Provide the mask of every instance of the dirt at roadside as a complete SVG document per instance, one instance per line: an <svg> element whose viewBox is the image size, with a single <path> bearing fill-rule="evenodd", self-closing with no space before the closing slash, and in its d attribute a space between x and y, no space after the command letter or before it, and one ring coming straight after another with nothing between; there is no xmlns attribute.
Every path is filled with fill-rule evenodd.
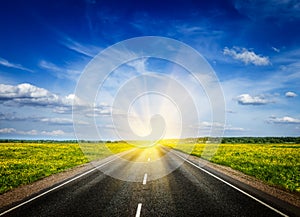
<svg viewBox="0 0 300 217"><path fill-rule="evenodd" d="M295 193L289 192L279 188L272 186L269 185L260 180L253 177L245 174L239 171L233 169L229 167L216 164L207 161L199 158L195 156L189 156L189 159L193 161L197 161L202 164L228 176L232 178L250 186L261 191L273 196L291 204L295 206L300 207L300 195L299 193Z"/></svg>
<svg viewBox="0 0 300 217"><path fill-rule="evenodd" d="M18 187L12 190L1 195L0 196L0 208L4 207L9 205L23 200L48 188L49 188L54 185L62 182L65 180L83 172L93 167L92 164L84 164L57 174L54 174L50 176L30 184Z"/></svg>

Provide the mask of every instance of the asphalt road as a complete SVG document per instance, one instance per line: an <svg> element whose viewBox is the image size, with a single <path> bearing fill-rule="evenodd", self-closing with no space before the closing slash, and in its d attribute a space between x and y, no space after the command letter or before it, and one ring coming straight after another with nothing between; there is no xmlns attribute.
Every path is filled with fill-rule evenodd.
<svg viewBox="0 0 300 217"><path fill-rule="evenodd" d="M108 217L121 216L152 216L178 216L182 217L187 216L256 216L272 217L285 215L293 216L298 214L287 211L285 205L272 204L272 198L264 205L264 198L257 199L245 194L199 168L191 163L184 161L181 153L158 148L136 150L128 153L121 158L113 157L100 161L97 166L102 170L95 169L79 176L53 189L49 189L42 195L35 195L39 197L29 202L24 201L25 204L8 212L2 216L42 217L61 216L97 216Z"/></svg>

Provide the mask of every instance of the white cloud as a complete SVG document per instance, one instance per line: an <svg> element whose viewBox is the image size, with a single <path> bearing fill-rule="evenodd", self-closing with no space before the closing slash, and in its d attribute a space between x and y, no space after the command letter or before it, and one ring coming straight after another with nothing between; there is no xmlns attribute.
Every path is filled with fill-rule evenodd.
<svg viewBox="0 0 300 217"><path fill-rule="evenodd" d="M3 128L1 129L0 130L1 135L2 134L6 134L15 133L16 131L16 129L12 128Z"/></svg>
<svg viewBox="0 0 300 217"><path fill-rule="evenodd" d="M37 87L33 85L27 83L23 83L15 86L11 85L0 84L0 101L3 101L5 105L16 105L16 104L21 106L25 105L34 106L43 106L58 107L62 107L66 106L68 107L72 106L73 99L69 96L61 97L43 88Z"/></svg>
<svg viewBox="0 0 300 217"><path fill-rule="evenodd" d="M70 80L76 81L81 73L81 71L77 70L70 69L62 67L60 67L50 62L43 60L39 62L39 65L40 67L49 71L53 73L56 77L61 79L66 78Z"/></svg>
<svg viewBox="0 0 300 217"><path fill-rule="evenodd" d="M272 51L273 50L278 53L280 52L280 49L276 48L277 47L272 47Z"/></svg>
<svg viewBox="0 0 300 217"><path fill-rule="evenodd" d="M57 125L72 125L75 121L73 119L65 118L43 118L38 121L40 121L44 123L52 124ZM87 125L88 123L89 122L81 121L76 121L77 124Z"/></svg>
<svg viewBox="0 0 300 217"><path fill-rule="evenodd" d="M267 121L268 123L283 124L300 124L300 119L295 118L287 116L281 117L282 118L278 117L272 117L274 116L270 117L268 121Z"/></svg>
<svg viewBox="0 0 300 217"><path fill-rule="evenodd" d="M33 136L40 135L55 136L59 136L67 134L65 132L61 130L45 131L40 132L36 130L32 130L26 131L17 130L14 128L3 128L1 129L0 130L0 134L13 134L11 133L22 135L28 135Z"/></svg>
<svg viewBox="0 0 300 217"><path fill-rule="evenodd" d="M217 122L213 122L215 123L211 122L204 121L200 123L200 127L211 128L212 127L216 127L221 128L225 127L225 124L224 124Z"/></svg>
<svg viewBox="0 0 300 217"><path fill-rule="evenodd" d="M88 45L84 45L66 36L62 42L62 46L63 45L67 48L78 53L86 56L92 58L96 56L101 50L101 48L94 46Z"/></svg>
<svg viewBox="0 0 300 217"><path fill-rule="evenodd" d="M271 103L274 103L274 101L267 99L263 96L252 96L248 94L242 94L237 97L237 99L238 103L242 105L263 105Z"/></svg>
<svg viewBox="0 0 300 217"><path fill-rule="evenodd" d="M289 91L285 93L285 96L291 98L295 97L298 95L294 92Z"/></svg>
<svg viewBox="0 0 300 217"><path fill-rule="evenodd" d="M61 114L71 114L72 112L72 107L55 107L53 110L54 113Z"/></svg>
<svg viewBox="0 0 300 217"><path fill-rule="evenodd" d="M0 84L0 98L8 98L6 99L13 98L32 98L49 97L51 94L46 90L42 88L39 88L30 84L26 83L25 83L15 86Z"/></svg>
<svg viewBox="0 0 300 217"><path fill-rule="evenodd" d="M16 131L17 134L26 135L38 135L38 131L36 130L31 130L29 131Z"/></svg>
<svg viewBox="0 0 300 217"><path fill-rule="evenodd" d="M18 117L13 113L1 113L0 111L0 120L3 121L24 121L27 119L23 117ZM33 119L32 117L29 118Z"/></svg>
<svg viewBox="0 0 300 217"><path fill-rule="evenodd" d="M97 106L92 109L86 110L85 112L85 116L88 117L97 117L110 116L112 113L112 108L108 106L102 107L103 106L97 107Z"/></svg>
<svg viewBox="0 0 300 217"><path fill-rule="evenodd" d="M146 64L147 58L144 58L140 59L133 61L127 63L127 65L132 67L137 71L135 72L141 73L145 73L147 71L146 68Z"/></svg>
<svg viewBox="0 0 300 217"><path fill-rule="evenodd" d="M4 121L9 122L14 121L25 122L23 121L29 122L27 121L34 122L40 122L49 124L54 125L73 125L74 121L75 122L73 119L69 118L60 118L56 117L50 118L33 116L29 116L25 117L26 116L21 117L17 116L13 113L1 113L0 111L0 121ZM77 124L83 125L87 125L88 123L89 122L81 121L76 121Z"/></svg>
<svg viewBox="0 0 300 217"><path fill-rule="evenodd" d="M246 131L244 128L240 127L236 127L226 126L225 130L228 131L233 131L242 132Z"/></svg>
<svg viewBox="0 0 300 217"><path fill-rule="evenodd" d="M224 131L230 131L241 132L248 131L241 127L233 127L232 125L228 125L217 122L213 123L213 122L202 121L204 122L200 122L198 125L194 126L190 126L193 127L195 127L200 129L201 130L209 130L213 128L218 129L224 129Z"/></svg>
<svg viewBox="0 0 300 217"><path fill-rule="evenodd" d="M42 135L53 136L61 136L66 134L64 131L60 130L54 130L52 131L42 131L41 133Z"/></svg>
<svg viewBox="0 0 300 217"><path fill-rule="evenodd" d="M39 121L52 124L64 125L68 125L73 124L73 120L72 119L64 118L43 118Z"/></svg>
<svg viewBox="0 0 300 217"><path fill-rule="evenodd" d="M27 68L26 68L19 64L12 63L7 60L0 57L0 65L2 65L9 68L13 68L22 70L30 72L34 72L33 71Z"/></svg>
<svg viewBox="0 0 300 217"><path fill-rule="evenodd" d="M239 60L247 64L251 63L258 66L269 65L270 63L269 59L270 58L255 54L253 51L250 51L245 48L234 47L231 49L230 49L227 47L225 47L222 54L230 56L237 60Z"/></svg>

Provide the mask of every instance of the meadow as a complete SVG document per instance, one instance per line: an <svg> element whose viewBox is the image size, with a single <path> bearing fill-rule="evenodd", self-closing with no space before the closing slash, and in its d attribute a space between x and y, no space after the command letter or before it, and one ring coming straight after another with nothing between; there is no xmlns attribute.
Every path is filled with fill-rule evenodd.
<svg viewBox="0 0 300 217"><path fill-rule="evenodd" d="M131 149L133 147L124 142L98 143L77 143L55 142L46 143L28 142L10 142L6 143L0 143L0 195L18 186L28 184L40 179L90 161L102 158ZM196 144L180 142L175 141L161 142L162 145L166 145L221 165L229 166L234 169L255 177L271 185L285 189L292 192L300 192L300 144L290 144L286 143L278 144L210 144L196 143Z"/></svg>
<svg viewBox="0 0 300 217"><path fill-rule="evenodd" d="M61 143L57 142L45 143L31 143L12 142L8 143L0 143L0 184L1 182L0 193L1 194L21 185L28 184L40 179L65 170L88 162L89 161L106 157L112 154L128 150L132 147L125 143L120 142L112 143L87 143L81 144L81 148L78 143ZM82 150L84 150L84 154L83 154Z"/></svg>
<svg viewBox="0 0 300 217"><path fill-rule="evenodd" d="M218 146L214 144L181 144L174 147L177 149L186 152L190 152L187 150L191 150L191 146L194 146L193 151L189 154L201 157L214 163L224 165L240 171L244 173L255 177L273 186L285 189L292 192L296 192L300 193L300 144L221 144Z"/></svg>

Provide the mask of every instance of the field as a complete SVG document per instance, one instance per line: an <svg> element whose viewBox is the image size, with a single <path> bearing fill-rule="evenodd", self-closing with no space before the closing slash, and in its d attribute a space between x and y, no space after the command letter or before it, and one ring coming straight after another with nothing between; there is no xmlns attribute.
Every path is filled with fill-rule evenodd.
<svg viewBox="0 0 300 217"><path fill-rule="evenodd" d="M76 143L28 143L12 142L10 143L0 143L0 184L0 194L10 190L18 186L30 183L42 178L65 170L90 161L106 157L112 154L128 150L133 147L124 142L104 143L81 143L80 146ZM185 143L175 146L176 141L172 141L164 144L188 153L193 150L191 154L211 161L215 163L231 167L244 173L255 177L271 185L286 189L292 192L300 192L300 144L221 144L217 146L214 144L193 144Z"/></svg>
<svg viewBox="0 0 300 217"><path fill-rule="evenodd" d="M129 149L132 147L124 143L107 143L107 144L102 143L98 144L92 143L81 144L85 154L83 154L82 150L77 143L4 143L0 143L0 184L1 182L0 190L0 194L10 190L18 186L30 183L47 176L64 171L65 170L98 158L103 158L114 153L118 153ZM106 149L104 145L108 146L109 150Z"/></svg>
<svg viewBox="0 0 300 217"><path fill-rule="evenodd" d="M244 173L255 177L271 185L286 189L287 190L293 192L300 192L300 144L220 144L218 147L213 144L203 145L205 144L196 144L191 154L208 160L215 163L231 167ZM184 151L191 150L192 144L182 144L175 148ZM205 148L205 155L203 151ZM215 152L215 155L211 154Z"/></svg>

